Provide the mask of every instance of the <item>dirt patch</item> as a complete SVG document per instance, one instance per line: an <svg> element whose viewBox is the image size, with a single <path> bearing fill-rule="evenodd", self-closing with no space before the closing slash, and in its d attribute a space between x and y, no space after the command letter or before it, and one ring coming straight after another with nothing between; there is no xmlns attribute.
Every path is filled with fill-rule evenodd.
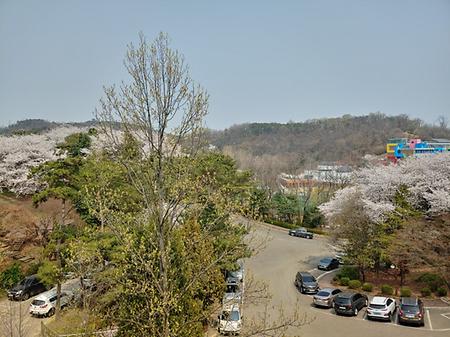
<svg viewBox="0 0 450 337"><path fill-rule="evenodd" d="M42 248L53 228L53 226L60 218L62 202L52 198L38 207L34 207L33 203L31 198L22 198L18 199L0 194L0 272L5 267L16 261L25 265L38 261L42 252ZM76 212L70 211L65 223L71 223L79 226L82 222Z"/></svg>

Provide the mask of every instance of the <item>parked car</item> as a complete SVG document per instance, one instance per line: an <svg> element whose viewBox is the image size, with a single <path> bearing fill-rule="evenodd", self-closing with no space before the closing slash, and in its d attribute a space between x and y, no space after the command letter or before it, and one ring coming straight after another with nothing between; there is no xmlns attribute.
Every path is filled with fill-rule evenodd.
<svg viewBox="0 0 450 337"><path fill-rule="evenodd" d="M340 293L343 292L339 289L335 288L324 288L319 291L313 298L313 303L315 306L332 308L331 307L333 306L335 296Z"/></svg>
<svg viewBox="0 0 450 337"><path fill-rule="evenodd" d="M339 264L344 264L345 262L345 258L346 260L347 254L343 251L338 251L335 253L335 257L339 262Z"/></svg>
<svg viewBox="0 0 450 337"><path fill-rule="evenodd" d="M375 296L371 300L367 309L367 319L378 319L391 321L396 309L396 303L395 299L379 296Z"/></svg>
<svg viewBox="0 0 450 337"><path fill-rule="evenodd" d="M49 291L41 294L34 299L30 305L29 311L32 316L36 316L40 317L45 316L52 316L55 312L57 297L57 293L56 289L52 289ZM60 298L61 308L66 307L70 302L72 298L72 294L68 292L62 291Z"/></svg>
<svg viewBox="0 0 450 337"><path fill-rule="evenodd" d="M299 227L301 228L291 229L289 231L289 235L299 237L311 239L313 239L313 233L307 231L307 229L303 227Z"/></svg>
<svg viewBox="0 0 450 337"><path fill-rule="evenodd" d="M243 289L244 283L240 282L238 278L232 277L228 277L225 285L226 287L225 292L223 298L223 304L232 303L236 302L242 304L243 294Z"/></svg>
<svg viewBox="0 0 450 337"><path fill-rule="evenodd" d="M224 305L220 314L218 317L218 332L221 334L239 334L241 330L242 322L242 314L241 309L239 305L235 303L228 305Z"/></svg>
<svg viewBox="0 0 450 337"><path fill-rule="evenodd" d="M339 267L339 262L336 258L328 257L320 260L318 265L318 269L325 270L331 270Z"/></svg>
<svg viewBox="0 0 450 337"><path fill-rule="evenodd" d="M307 272L298 272L296 275L295 281L294 282L295 286L299 289L301 293L312 293L314 294L318 292L319 288L318 282L317 281L314 276Z"/></svg>
<svg viewBox="0 0 450 337"><path fill-rule="evenodd" d="M420 299L413 297L401 297L398 312L398 322L401 324L413 324L421 326L424 326L424 308L423 303Z"/></svg>
<svg viewBox="0 0 450 337"><path fill-rule="evenodd" d="M22 280L11 289L8 292L8 298L11 300L22 300L20 301L26 300L30 297L40 293L44 292L46 289L45 285L40 281L37 275L32 275L27 277Z"/></svg>
<svg viewBox="0 0 450 337"><path fill-rule="evenodd" d="M227 271L227 277L231 277L236 278L241 282L245 281L244 280L244 267L243 262L242 260L238 260L236 263L238 267L238 268L232 271Z"/></svg>
<svg viewBox="0 0 450 337"><path fill-rule="evenodd" d="M366 295L359 293L346 292L342 292L337 295L334 299L334 309L336 314L351 315L357 316L358 312L362 309L368 305L368 298Z"/></svg>

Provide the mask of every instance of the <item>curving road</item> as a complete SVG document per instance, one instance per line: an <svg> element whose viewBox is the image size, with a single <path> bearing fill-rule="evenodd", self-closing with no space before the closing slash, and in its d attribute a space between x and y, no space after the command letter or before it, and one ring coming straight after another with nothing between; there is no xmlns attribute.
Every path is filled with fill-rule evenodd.
<svg viewBox="0 0 450 337"><path fill-rule="evenodd" d="M306 314L309 319L314 319L311 323L299 328L293 328L288 331L288 335L301 335L310 337L327 336L342 336L349 337L362 335L366 337L393 336L429 337L434 336L439 337L450 336L450 319L446 318L445 313L450 311L450 306L438 309L430 309L426 316L426 324L424 328L402 326L395 323L388 323L369 321L365 318L365 310L359 313L357 317L348 317L336 316L332 309L319 309L311 306L312 296L299 294L293 283L296 271L310 271L321 278L319 282L324 286L327 279L333 278L330 273L322 278L319 276L324 273L314 269L321 257L327 256L332 253L325 237L318 237L311 240L294 237L290 237L285 230L261 223L251 222L250 225L253 229L253 235L257 241L266 241L264 247L254 256L246 262L247 275L256 280L266 282L272 295L271 303L274 307L272 311L273 316L277 316L277 310L281 305L286 311L293 310L298 303L300 310ZM248 316L255 317L263 310L260 306L248 304L246 310Z"/></svg>

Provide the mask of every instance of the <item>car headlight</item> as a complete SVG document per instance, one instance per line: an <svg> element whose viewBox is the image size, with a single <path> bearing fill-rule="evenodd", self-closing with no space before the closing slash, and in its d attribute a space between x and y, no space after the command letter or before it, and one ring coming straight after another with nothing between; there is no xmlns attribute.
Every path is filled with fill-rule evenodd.
<svg viewBox="0 0 450 337"><path fill-rule="evenodd" d="M15 293L19 295L23 293L23 290L19 290Z"/></svg>

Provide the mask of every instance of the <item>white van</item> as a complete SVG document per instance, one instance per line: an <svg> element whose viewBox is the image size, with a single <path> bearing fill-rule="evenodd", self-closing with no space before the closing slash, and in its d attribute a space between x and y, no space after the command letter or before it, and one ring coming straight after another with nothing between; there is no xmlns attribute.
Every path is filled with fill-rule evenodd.
<svg viewBox="0 0 450 337"><path fill-rule="evenodd" d="M55 288L39 295L31 302L29 310L30 314L34 316L51 316L55 313L57 294L57 292ZM73 294L67 291L62 291L60 296L61 308L67 306L70 302L72 298Z"/></svg>
<svg viewBox="0 0 450 337"><path fill-rule="evenodd" d="M220 314L218 318L219 319L218 330L219 334L235 334L235 335L239 334L241 330L242 320L242 313L238 304L236 303L232 303L234 304L224 305Z"/></svg>

